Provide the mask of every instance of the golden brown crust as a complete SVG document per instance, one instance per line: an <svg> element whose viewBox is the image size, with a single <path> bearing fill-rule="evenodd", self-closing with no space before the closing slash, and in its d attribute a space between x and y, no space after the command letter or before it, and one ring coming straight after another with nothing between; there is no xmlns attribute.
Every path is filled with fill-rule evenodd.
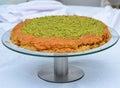
<svg viewBox="0 0 120 88"><path fill-rule="evenodd" d="M97 36L93 35L88 35L78 38L66 38L62 39L53 37L49 38L43 38L37 37L27 34L23 34L21 30L25 22L28 22L26 21L24 22L22 22L15 26L16 27L12 30L11 35L11 41L15 44L19 46L27 49L39 51L46 52L61 52L59 53L66 52L78 52L88 50L102 45L106 43L110 38L110 33L107 26L105 26L105 30L104 31L101 35Z"/></svg>

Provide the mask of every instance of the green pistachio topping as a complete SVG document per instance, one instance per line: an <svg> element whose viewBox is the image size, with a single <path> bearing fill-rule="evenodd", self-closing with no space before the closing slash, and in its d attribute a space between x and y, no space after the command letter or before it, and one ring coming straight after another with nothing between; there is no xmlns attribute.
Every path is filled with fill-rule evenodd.
<svg viewBox="0 0 120 88"><path fill-rule="evenodd" d="M22 29L22 32L26 34L30 34L37 37L47 37L45 38L54 37L67 38L76 37L80 37L85 35L88 34L100 35L103 31L105 27L102 22L92 18L88 17L71 16L46 16L44 17L36 18L32 19L26 23L24 25Z"/></svg>

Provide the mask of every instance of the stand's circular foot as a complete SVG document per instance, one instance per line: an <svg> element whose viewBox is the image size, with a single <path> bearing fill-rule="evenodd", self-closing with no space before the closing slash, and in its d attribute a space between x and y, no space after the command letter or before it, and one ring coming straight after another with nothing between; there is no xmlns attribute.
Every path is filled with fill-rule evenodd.
<svg viewBox="0 0 120 88"><path fill-rule="evenodd" d="M62 83L70 82L75 81L82 78L84 75L83 71L80 69L76 67L72 66L70 68L69 66L68 74L63 76L58 76L54 74L54 68L53 67L49 67L41 70L40 72L39 70L38 76L42 79L49 82Z"/></svg>

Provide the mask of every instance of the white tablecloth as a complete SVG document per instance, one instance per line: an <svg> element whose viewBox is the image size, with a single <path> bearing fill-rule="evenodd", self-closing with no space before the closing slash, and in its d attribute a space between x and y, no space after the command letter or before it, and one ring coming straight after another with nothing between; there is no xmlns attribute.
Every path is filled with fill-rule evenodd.
<svg viewBox="0 0 120 88"><path fill-rule="evenodd" d="M77 81L68 83L53 83L47 82L41 79L37 76L37 72L46 65L53 64L53 59L51 58L47 58L31 56L21 54L10 50L3 46L1 42L0 43L0 52L0 88L120 88L120 58L119 54L120 50L120 41L118 41L118 43L114 46L104 51L97 53L89 55L84 56L70 57L69 60L69 64L71 64L80 68L84 70L85 76L81 79ZM101 11L103 11L104 8L95 7L91 7L73 6L68 6L68 14L79 14L77 13L84 15L92 15L97 13ZM10 28L12 27L12 25L2 24L1 22L1 27ZM1 28L0 31L0 38L5 31ZM119 32L120 30L115 29Z"/></svg>

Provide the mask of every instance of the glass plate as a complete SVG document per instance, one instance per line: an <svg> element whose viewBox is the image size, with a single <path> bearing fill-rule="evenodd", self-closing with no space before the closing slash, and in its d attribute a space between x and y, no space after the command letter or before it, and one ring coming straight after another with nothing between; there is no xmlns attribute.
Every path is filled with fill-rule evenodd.
<svg viewBox="0 0 120 88"><path fill-rule="evenodd" d="M108 42L103 45L99 47L95 48L85 51L81 52L67 53L54 53L40 52L26 49L19 47L11 42L10 38L11 30L7 31L3 36L2 39L2 43L8 48L14 51L21 53L35 56L50 57L64 57L79 56L86 55L96 53L107 49L111 47L116 44L119 39L119 36L117 32L116 31L109 27L109 29L111 33L111 38Z"/></svg>

